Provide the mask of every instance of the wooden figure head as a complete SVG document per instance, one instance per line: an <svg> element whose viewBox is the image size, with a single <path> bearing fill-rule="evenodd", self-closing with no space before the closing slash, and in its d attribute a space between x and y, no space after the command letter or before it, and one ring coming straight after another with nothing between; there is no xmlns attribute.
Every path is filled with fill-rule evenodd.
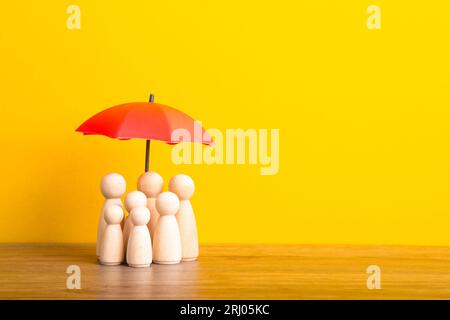
<svg viewBox="0 0 450 320"><path fill-rule="evenodd" d="M137 207L132 210L130 214L131 214L131 218L133 223L135 226L144 225L148 224L148 223L150 220L150 212L148 208L144 207Z"/></svg>
<svg viewBox="0 0 450 320"><path fill-rule="evenodd" d="M161 216L168 215L174 215L178 212L180 204L177 195L171 192L163 192L157 197L156 202L156 208L158 212Z"/></svg>
<svg viewBox="0 0 450 320"><path fill-rule="evenodd" d="M178 174L171 178L171 179L169 183L169 190L174 193L178 196L180 200L189 200L192 196L195 190L195 187L194 182L190 176L183 174Z"/></svg>
<svg viewBox="0 0 450 320"><path fill-rule="evenodd" d="M127 194L125 198L124 204L127 211L131 213L131 211L135 208L142 207L146 207L147 203L147 199L146 195L142 192L138 191L132 191Z"/></svg>
<svg viewBox="0 0 450 320"><path fill-rule="evenodd" d="M137 186L139 191L141 191L145 193L148 198L155 198L162 192L163 188L163 179L158 173L154 172L146 172L141 175L138 180Z"/></svg>
<svg viewBox="0 0 450 320"><path fill-rule="evenodd" d="M123 176L117 173L111 173L106 175L102 178L101 185L101 191L104 197L108 199L113 198L119 198L125 193L126 189L126 182Z"/></svg>
<svg viewBox="0 0 450 320"><path fill-rule="evenodd" d="M105 208L104 217L108 225L116 224L120 224L122 220L124 215L123 210L120 206L116 205L110 205Z"/></svg>

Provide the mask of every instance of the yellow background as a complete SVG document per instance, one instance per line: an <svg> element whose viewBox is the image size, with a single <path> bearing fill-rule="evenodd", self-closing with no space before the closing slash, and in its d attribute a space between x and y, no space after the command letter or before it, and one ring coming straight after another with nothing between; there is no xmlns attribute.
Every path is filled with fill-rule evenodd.
<svg viewBox="0 0 450 320"><path fill-rule="evenodd" d="M349 243L450 245L450 150L449 3L436 0L419 3L408 1L205 1L6 1L0 8L1 131L0 242L94 242L102 198L98 185L103 174L116 171L125 175L130 191L143 168L144 141L118 141L99 136L85 137L73 131L86 119L104 108L127 101L146 101L150 92L155 93L157 102L176 106L212 128L280 128L280 172L274 176L261 176L256 165L175 165L170 162L171 147L161 142L152 143L151 168L168 180L173 174L184 172L195 178L197 190L193 199L202 243ZM382 30L373 31L366 28L367 6L377 4L382 8ZM81 30L68 30L66 8L73 3L81 7Z"/></svg>

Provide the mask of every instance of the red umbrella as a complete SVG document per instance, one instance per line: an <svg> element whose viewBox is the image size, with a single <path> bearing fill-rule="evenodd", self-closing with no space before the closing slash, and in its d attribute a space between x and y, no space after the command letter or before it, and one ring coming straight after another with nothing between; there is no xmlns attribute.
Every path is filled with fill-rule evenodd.
<svg viewBox="0 0 450 320"><path fill-rule="evenodd" d="M76 131L88 135L98 134L122 140L134 138L146 139L146 148L145 171L148 172L149 163L150 143L151 140L159 140L171 144L176 144L180 142L195 142L210 145L212 142L210 135L202 128L200 124L186 114L174 108L153 102L154 96L150 95L150 102L137 102L121 104L107 109L96 114L84 122ZM190 140L172 140L172 132L178 129L183 129L190 133Z"/></svg>

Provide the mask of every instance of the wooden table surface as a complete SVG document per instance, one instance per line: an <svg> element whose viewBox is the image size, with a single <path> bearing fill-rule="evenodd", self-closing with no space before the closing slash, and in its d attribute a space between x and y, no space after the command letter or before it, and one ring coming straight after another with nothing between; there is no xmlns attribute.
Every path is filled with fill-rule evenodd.
<svg viewBox="0 0 450 320"><path fill-rule="evenodd" d="M450 248L436 247L351 246L287 245L210 245L200 247L201 255L199 261L172 265L154 265L150 268L135 269L124 266L107 267L97 264L94 245L0 245L0 299L7 299L431 299L450 299ZM66 289L66 268L70 265L78 265L81 269L81 290ZM369 265L378 265L381 269L381 290L368 290L366 283L368 275L365 271Z"/></svg>

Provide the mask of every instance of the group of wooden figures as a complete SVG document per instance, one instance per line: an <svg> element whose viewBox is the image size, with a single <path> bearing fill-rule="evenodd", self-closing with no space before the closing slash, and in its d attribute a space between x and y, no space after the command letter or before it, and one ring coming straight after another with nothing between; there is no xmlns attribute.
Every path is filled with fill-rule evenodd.
<svg viewBox="0 0 450 320"><path fill-rule="evenodd" d="M195 216L190 201L195 189L194 182L189 176L182 174L172 177L169 183L169 191L163 192L163 179L157 172L146 172L139 177L137 185L138 190L129 192L125 197L124 205L129 214L125 219L121 198L126 192L126 181L120 174L110 173L103 177L101 183L101 191L105 199L99 220L96 251L100 263L104 265L118 265L125 262L131 267L149 267L151 263L164 264L175 264L184 261L195 261L198 257L198 237Z"/></svg>

